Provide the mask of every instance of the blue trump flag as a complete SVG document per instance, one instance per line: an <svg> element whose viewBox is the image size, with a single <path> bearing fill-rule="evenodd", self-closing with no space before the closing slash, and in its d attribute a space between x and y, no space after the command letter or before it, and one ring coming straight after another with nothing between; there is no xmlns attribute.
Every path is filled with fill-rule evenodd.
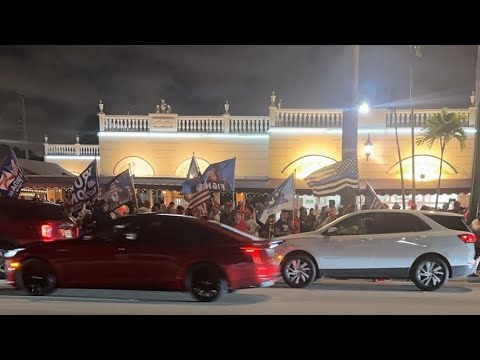
<svg viewBox="0 0 480 360"><path fill-rule="evenodd" d="M11 149L6 145L0 145L0 193L12 198L18 198L21 190L27 182L27 178L15 155Z"/></svg>
<svg viewBox="0 0 480 360"><path fill-rule="evenodd" d="M97 163L95 158L88 166L77 178L74 183L73 188L71 200L72 206L72 214L75 216L81 211L85 202L90 200L94 198L97 194L99 189L98 178Z"/></svg>
<svg viewBox="0 0 480 360"><path fill-rule="evenodd" d="M235 164L236 158L232 158L220 162L211 164L206 168L204 172L200 177L200 183L196 191L207 189L212 191L216 191L231 192L235 191Z"/></svg>
<svg viewBox="0 0 480 360"><path fill-rule="evenodd" d="M109 207L110 212L116 209L125 204L132 202L136 204L136 197L133 179L130 173L130 169L126 169L112 180L104 186L104 194L102 195L102 199L105 200Z"/></svg>
<svg viewBox="0 0 480 360"><path fill-rule="evenodd" d="M281 185L276 188L272 194L270 194L262 208L259 213L258 218L259 222L265 223L270 215L274 214L283 210L293 210L295 198L295 178L293 172Z"/></svg>

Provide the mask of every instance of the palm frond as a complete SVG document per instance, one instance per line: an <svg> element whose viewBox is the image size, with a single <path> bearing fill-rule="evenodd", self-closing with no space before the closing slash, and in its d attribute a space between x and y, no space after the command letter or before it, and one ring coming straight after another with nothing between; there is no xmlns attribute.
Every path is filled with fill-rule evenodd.
<svg viewBox="0 0 480 360"><path fill-rule="evenodd" d="M418 145L422 145L426 144L429 149L431 148L436 141L438 141L446 146L450 141L454 140L458 141L461 149L465 149L467 137L465 131L462 127L462 123L466 120L466 115L461 113L448 112L448 108L442 108L439 113L432 114L427 118L425 127L422 130L423 135L417 138L416 143Z"/></svg>

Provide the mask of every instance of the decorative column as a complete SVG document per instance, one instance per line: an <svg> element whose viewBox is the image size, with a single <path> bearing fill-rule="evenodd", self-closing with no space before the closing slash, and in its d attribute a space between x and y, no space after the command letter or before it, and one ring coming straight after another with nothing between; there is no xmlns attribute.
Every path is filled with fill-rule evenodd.
<svg viewBox="0 0 480 360"><path fill-rule="evenodd" d="M101 98L98 105L99 109L99 113L97 114L99 118L99 127L100 131L104 131L105 129L105 119L104 106L102 99Z"/></svg>
<svg viewBox="0 0 480 360"><path fill-rule="evenodd" d="M272 95L270 97L271 102L269 106L270 127L275 126L276 114L276 108L277 110L276 103L276 96L274 91L272 91Z"/></svg>
<svg viewBox="0 0 480 360"><path fill-rule="evenodd" d="M79 156L81 155L80 152L80 147L79 136L77 133L76 137L75 150L75 155Z"/></svg>
<svg viewBox="0 0 480 360"><path fill-rule="evenodd" d="M230 133L230 116L229 111L230 105L227 99L224 105L225 112L224 112L223 116L224 132L226 133Z"/></svg>
<svg viewBox="0 0 480 360"><path fill-rule="evenodd" d="M44 155L49 155L48 148L48 137L45 133L44 140L44 144L43 142L44 148Z"/></svg>

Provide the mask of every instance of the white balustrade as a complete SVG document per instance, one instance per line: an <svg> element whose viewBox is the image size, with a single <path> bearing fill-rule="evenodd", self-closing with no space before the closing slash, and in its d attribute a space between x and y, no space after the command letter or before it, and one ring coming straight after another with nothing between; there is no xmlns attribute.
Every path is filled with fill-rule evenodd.
<svg viewBox="0 0 480 360"><path fill-rule="evenodd" d="M222 133L225 131L225 127L224 120L222 116L215 116L211 117L205 116L183 116L178 118L177 125L177 132L198 133Z"/></svg>
<svg viewBox="0 0 480 360"><path fill-rule="evenodd" d="M230 116L230 133L264 133L268 132L269 128L269 117L247 116Z"/></svg>
<svg viewBox="0 0 480 360"><path fill-rule="evenodd" d="M127 132L131 131L136 132L141 132L150 131L149 116L141 116L119 115L106 115L104 119L104 131L118 131Z"/></svg>
<svg viewBox="0 0 480 360"><path fill-rule="evenodd" d="M275 127L303 127L326 128L335 128L342 127L343 117L343 111L339 109L305 110L301 109L275 109Z"/></svg>
<svg viewBox="0 0 480 360"><path fill-rule="evenodd" d="M397 127L411 127L411 111L408 109L402 109L400 110L396 110L395 113L387 112L386 117L386 127L394 127L396 122ZM415 110L414 108L414 127L424 127L429 116L433 114L437 114L440 113L440 109L421 109ZM467 109L448 109L449 112L464 114L465 115L465 119L462 124L462 126L469 127L469 121L470 111Z"/></svg>
<svg viewBox="0 0 480 360"><path fill-rule="evenodd" d="M99 156L99 145L93 145L71 144L45 144L45 155L56 156Z"/></svg>

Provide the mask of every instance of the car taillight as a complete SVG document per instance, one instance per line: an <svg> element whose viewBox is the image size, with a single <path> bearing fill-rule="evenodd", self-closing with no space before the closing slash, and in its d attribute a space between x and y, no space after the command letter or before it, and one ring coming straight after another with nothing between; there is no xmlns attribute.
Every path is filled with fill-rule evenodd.
<svg viewBox="0 0 480 360"><path fill-rule="evenodd" d="M475 235L473 234L461 234L457 236L465 243L473 243L477 240Z"/></svg>
<svg viewBox="0 0 480 360"><path fill-rule="evenodd" d="M41 226L41 234L44 241L46 241L51 240L52 236L53 228L50 224L46 224Z"/></svg>
<svg viewBox="0 0 480 360"><path fill-rule="evenodd" d="M241 249L246 253L251 256L254 263L261 264L262 262L261 256L262 250L261 248L249 247L242 247Z"/></svg>

